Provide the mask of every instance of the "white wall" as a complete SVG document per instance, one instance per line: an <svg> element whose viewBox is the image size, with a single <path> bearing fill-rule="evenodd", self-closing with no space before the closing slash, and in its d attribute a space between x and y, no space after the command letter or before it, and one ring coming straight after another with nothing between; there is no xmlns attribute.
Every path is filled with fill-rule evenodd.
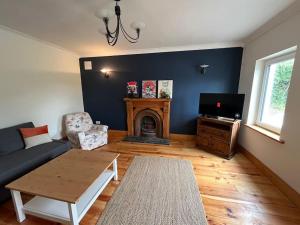
<svg viewBox="0 0 300 225"><path fill-rule="evenodd" d="M281 136L284 141L285 139L285 144L278 143L244 126L242 127L239 141L242 146L248 150L296 190L300 194L300 106L300 14L299 11L280 24L276 26L247 43L245 47L242 67L239 91L241 93L246 93L246 98L243 118L246 119L248 115L251 91L256 60L291 47L298 45L293 75L289 92L284 123Z"/></svg>
<svg viewBox="0 0 300 225"><path fill-rule="evenodd" d="M0 128L18 124L21 123L31 121L36 125L41 125L48 124L51 137L61 137L61 121L63 114L76 111L83 111L82 95L78 56L69 52L39 41L2 27L0 27Z"/></svg>

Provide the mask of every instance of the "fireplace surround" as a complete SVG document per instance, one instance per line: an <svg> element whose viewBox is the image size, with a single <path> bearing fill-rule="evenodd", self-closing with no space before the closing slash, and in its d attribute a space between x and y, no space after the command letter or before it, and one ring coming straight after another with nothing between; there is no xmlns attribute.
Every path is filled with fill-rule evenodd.
<svg viewBox="0 0 300 225"><path fill-rule="evenodd" d="M128 135L131 136L157 137L160 138L169 138L170 116L170 107L171 99L156 99L134 98L125 98L127 113L127 119Z"/></svg>

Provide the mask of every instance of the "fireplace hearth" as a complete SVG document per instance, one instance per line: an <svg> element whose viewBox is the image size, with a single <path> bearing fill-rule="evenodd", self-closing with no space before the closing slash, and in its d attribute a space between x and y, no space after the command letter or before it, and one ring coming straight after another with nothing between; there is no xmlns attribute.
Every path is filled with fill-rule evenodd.
<svg viewBox="0 0 300 225"><path fill-rule="evenodd" d="M171 99L157 99L129 98L125 98L126 105L127 111L127 119L128 135L130 136L155 138L169 138L170 110L170 105Z"/></svg>

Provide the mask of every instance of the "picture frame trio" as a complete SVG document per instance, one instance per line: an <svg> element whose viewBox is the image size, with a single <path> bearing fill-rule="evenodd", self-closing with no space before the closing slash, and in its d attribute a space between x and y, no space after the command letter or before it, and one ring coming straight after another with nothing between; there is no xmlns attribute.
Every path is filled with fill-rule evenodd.
<svg viewBox="0 0 300 225"><path fill-rule="evenodd" d="M142 83L142 98L172 98L173 90L173 80L143 80ZM127 82L127 97L132 98L137 98L139 97L138 90L138 83L135 81L129 81L131 82Z"/></svg>

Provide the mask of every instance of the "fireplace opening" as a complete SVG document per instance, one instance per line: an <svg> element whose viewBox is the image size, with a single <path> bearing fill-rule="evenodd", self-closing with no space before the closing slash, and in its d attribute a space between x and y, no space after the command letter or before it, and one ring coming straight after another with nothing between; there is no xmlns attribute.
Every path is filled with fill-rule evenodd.
<svg viewBox="0 0 300 225"><path fill-rule="evenodd" d="M150 137L156 137L161 138L162 136L162 120L160 115L156 112L150 109L146 109L141 111L135 116L134 121L134 132L135 136L140 136L152 138Z"/></svg>
<svg viewBox="0 0 300 225"><path fill-rule="evenodd" d="M156 123L154 118L150 116L144 116L141 121L141 136L150 137L156 137Z"/></svg>

